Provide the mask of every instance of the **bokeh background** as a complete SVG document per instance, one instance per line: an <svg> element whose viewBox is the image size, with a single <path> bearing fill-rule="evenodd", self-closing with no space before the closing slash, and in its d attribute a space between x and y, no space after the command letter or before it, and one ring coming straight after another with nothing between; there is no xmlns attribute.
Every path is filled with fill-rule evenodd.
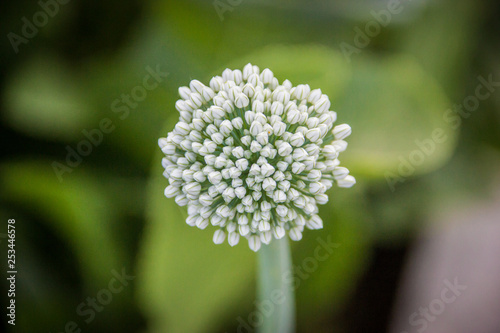
<svg viewBox="0 0 500 333"><path fill-rule="evenodd" d="M293 260L298 269L313 256L320 236L339 245L331 254L301 279L297 294L297 331L302 332L500 332L500 247L500 87L480 80L500 82L500 4L496 1L447 0L425 1L332 1L196 0L174 1L1 1L0 91L2 158L0 165L2 227L0 231L1 267L6 272L7 219L16 218L17 283L16 288L17 326L8 325L3 313L0 330L18 332L137 332L248 332L241 324L255 309L255 256L244 241L234 248L212 245L212 233L185 225L185 212L162 194L167 182L161 175L161 155L156 140L172 129L177 119L177 88L196 78L206 82L225 68L241 68L248 62L272 69L280 81L289 78L293 84L307 83L329 95L340 123L349 123L354 130L341 161L359 181L353 189L331 189L329 204L320 208L325 230L306 232L302 241L293 244ZM408 318L421 307L437 306L446 283L456 280L467 289L435 315L415 325ZM111 126L89 153L67 165L67 152L84 146L85 134L99 128L103 120ZM150 70L163 72L156 87L126 106L126 95L137 94ZM106 292L113 277L124 272L132 277L119 293ZM7 304L5 277L0 283L3 310ZM454 113L453 106L469 103L470 112ZM88 297L98 299L93 311ZM488 96L478 100L477 89ZM440 140L432 138L437 129Z"/></svg>

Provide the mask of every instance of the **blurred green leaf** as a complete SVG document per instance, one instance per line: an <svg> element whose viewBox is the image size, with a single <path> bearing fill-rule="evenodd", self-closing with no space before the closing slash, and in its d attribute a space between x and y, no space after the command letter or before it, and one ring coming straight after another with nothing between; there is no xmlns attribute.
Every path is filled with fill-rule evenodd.
<svg viewBox="0 0 500 333"><path fill-rule="evenodd" d="M4 117L11 126L19 131L31 136L62 140L78 137L84 126L90 123L94 116L90 110L86 95L82 91L80 83L63 60L52 54L39 55L29 60L13 73L7 86L4 97L6 105Z"/></svg>
<svg viewBox="0 0 500 333"><path fill-rule="evenodd" d="M298 323L306 326L299 327L299 330L308 331L320 331L320 327L311 327L309 318L328 318L334 313L341 309L355 288L357 281L370 259L370 251L373 222L365 206L364 189L361 183L350 189L331 189L330 200L325 206L320 206L320 215L323 220L324 228L318 232L306 232L303 239L296 246L293 253L293 259L297 277L302 277L296 292L297 298L297 311Z"/></svg>
<svg viewBox="0 0 500 333"><path fill-rule="evenodd" d="M361 55L350 66L342 54L327 48L313 45L299 46L277 46L267 47L243 58L227 67L241 68L248 62L259 65L261 69L270 68L281 82L288 78L293 84L308 83L312 89L319 88L331 98L332 109L338 112L337 124L348 123L353 129L353 135L348 139L349 145L347 151L340 156L344 165L356 176L384 177L384 172L395 170L399 165L401 156L407 158L410 153L418 148L414 141L430 138L435 128L441 128L448 139L443 143L437 144L434 152L428 156L416 170L415 174L427 172L443 164L450 156L455 145L457 134L443 119L443 114L449 106L449 102L438 84L420 68L418 64L407 56L375 57L368 58Z"/></svg>
<svg viewBox="0 0 500 333"><path fill-rule="evenodd" d="M334 108L336 105L336 100L341 96L349 81L351 76L351 70L346 64L342 55L326 47L314 45L302 46L292 46L277 45L273 46L268 46L233 63L227 65L228 68L238 68L242 69L247 63L251 63L260 67L261 71L265 68L270 68L281 83L287 78L294 85L303 84L308 83L312 89L321 88L323 92L328 93ZM216 75L220 75L222 68Z"/></svg>
<svg viewBox="0 0 500 333"><path fill-rule="evenodd" d="M49 227L57 234L68 243L68 247L72 248L79 261L80 268L90 287L96 286L101 287L108 283L111 270L123 268L124 262L123 254L110 231L110 224L114 215L113 209L105 190L97 180L84 175L71 174L63 182L59 182L50 165L50 161L40 160L3 164L1 168L1 179L4 185L4 195L14 202L36 208L40 215L45 215L45 220L51 223Z"/></svg>
<svg viewBox="0 0 500 333"><path fill-rule="evenodd" d="M172 199L166 199L163 194L167 181L163 178L160 160L161 152L158 148L149 189L148 221L139 257L139 276L138 293L139 301L155 332L206 332L214 329L234 310L227 306L239 300L253 288L255 259L255 254L249 250L245 239L241 240L240 244L231 249L227 243L217 246L213 244L211 228L201 230L187 226L185 222L186 214Z"/></svg>
<svg viewBox="0 0 500 333"><path fill-rule="evenodd" d="M415 175L431 171L445 163L450 157L456 144L458 133L443 118L445 111L450 107L450 103L440 87L430 76L425 73L413 59L402 55L382 58L366 58L353 64L353 75L348 87L336 105L340 122L348 122L353 127L353 135L348 139L349 147L342 158L345 165L355 173L376 177L382 177L386 171L396 171L401 162L401 158L408 159L411 153L421 149L415 142L431 139L433 131L440 128L447 139L441 143L436 143L432 153L426 154L421 164L415 167Z"/></svg>
<svg viewBox="0 0 500 333"><path fill-rule="evenodd" d="M172 82L170 71L172 65L159 61L156 56L146 57L148 59L140 59L134 55L123 55L119 57L106 57L94 62L89 62L83 70L84 76L83 85L86 92L92 96L91 105L102 117L89 127L98 127L100 119L109 118L115 126L113 132L105 137L105 141L110 143L126 156L133 159L136 164L145 170L149 169L152 156L157 147L156 140L157 134L161 129L166 118L178 119L178 113L175 106L177 90L177 82ZM151 77L151 71L158 71L169 74L157 80ZM133 48L134 52L144 44L142 40L139 45L134 44ZM144 82L152 86L152 89L145 89ZM142 97L141 90L146 92ZM154 52L150 50L143 53Z"/></svg>
<svg viewBox="0 0 500 333"><path fill-rule="evenodd" d="M427 3L432 10L428 10L410 25L402 29L397 29L397 38L393 43L400 49L413 55L426 70L432 73L434 78L441 84L452 99L463 98L461 89L468 78L467 73L470 63L477 52L475 47L479 29L484 23L482 14L488 10L486 3L463 0L445 0L437 2Z"/></svg>

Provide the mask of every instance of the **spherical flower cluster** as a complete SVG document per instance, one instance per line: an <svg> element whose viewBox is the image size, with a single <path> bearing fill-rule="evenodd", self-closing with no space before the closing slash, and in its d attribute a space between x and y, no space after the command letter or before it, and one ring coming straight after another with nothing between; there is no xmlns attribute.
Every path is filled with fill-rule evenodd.
<svg viewBox="0 0 500 333"><path fill-rule="evenodd" d="M318 214L318 204L327 204L328 198L325 193L335 183L340 187L350 187L356 183L347 168L339 166L338 154L348 147L344 139L352 133L348 124L333 126L337 116L330 108L330 100L318 89L312 90L306 83L295 87L286 79L281 85L270 69L260 71L258 67L247 64L242 71L226 69L221 76L212 77L209 87L197 80L192 80L188 87L178 88L181 99L176 102L176 108L180 114L179 120L174 129L167 137L159 139L159 145L165 156L161 162L170 185L165 189L165 197L174 197L177 204L187 206L188 214L186 223L204 230L210 224L216 228L213 238L214 243L221 244L226 238L231 246L237 245L241 236L247 238L251 249L256 252L262 243L269 244L273 237L279 239L288 234L293 241L301 240L304 228L319 229L324 225Z"/></svg>

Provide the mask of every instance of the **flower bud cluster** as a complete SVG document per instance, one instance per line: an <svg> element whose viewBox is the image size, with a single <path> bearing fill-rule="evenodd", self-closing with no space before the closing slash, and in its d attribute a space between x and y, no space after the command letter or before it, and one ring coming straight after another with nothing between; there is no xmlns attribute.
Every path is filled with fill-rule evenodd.
<svg viewBox="0 0 500 333"><path fill-rule="evenodd" d="M219 244L227 240L231 246L237 245L241 237L247 237L250 249L257 251L262 243L269 244L273 238L279 239L288 235L293 241L301 240L304 229L321 229L324 225L318 214L318 204L327 204L328 196L324 193L335 184L340 187L351 187L356 181L347 168L340 166L338 157L347 147L347 142L343 140L352 133L348 124L333 126L338 115L329 109L331 105L327 96L318 89L312 90L306 83L295 87L286 79L281 85L272 71L247 64L243 70L224 70L221 76L212 77L208 86L197 80L192 80L188 87L179 88L180 97L175 106L181 115L174 129L164 138L159 138L159 145L165 156L162 161L165 176L170 184L165 190L165 197L174 198L178 205L187 206L188 216L186 221L188 225L204 229L211 225L216 228L213 238L214 243Z"/></svg>

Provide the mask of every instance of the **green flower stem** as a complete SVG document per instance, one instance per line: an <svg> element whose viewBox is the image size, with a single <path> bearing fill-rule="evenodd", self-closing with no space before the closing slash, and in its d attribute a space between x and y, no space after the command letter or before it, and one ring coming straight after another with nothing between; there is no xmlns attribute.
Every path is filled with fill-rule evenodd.
<svg viewBox="0 0 500 333"><path fill-rule="evenodd" d="M259 310L264 320L262 324L256 330L261 333L287 333L294 332L295 328L295 304L294 291L291 278L293 275L290 248L287 236L279 240L275 239L268 245L263 245L258 254L258 279L257 283L258 303L263 308Z"/></svg>

